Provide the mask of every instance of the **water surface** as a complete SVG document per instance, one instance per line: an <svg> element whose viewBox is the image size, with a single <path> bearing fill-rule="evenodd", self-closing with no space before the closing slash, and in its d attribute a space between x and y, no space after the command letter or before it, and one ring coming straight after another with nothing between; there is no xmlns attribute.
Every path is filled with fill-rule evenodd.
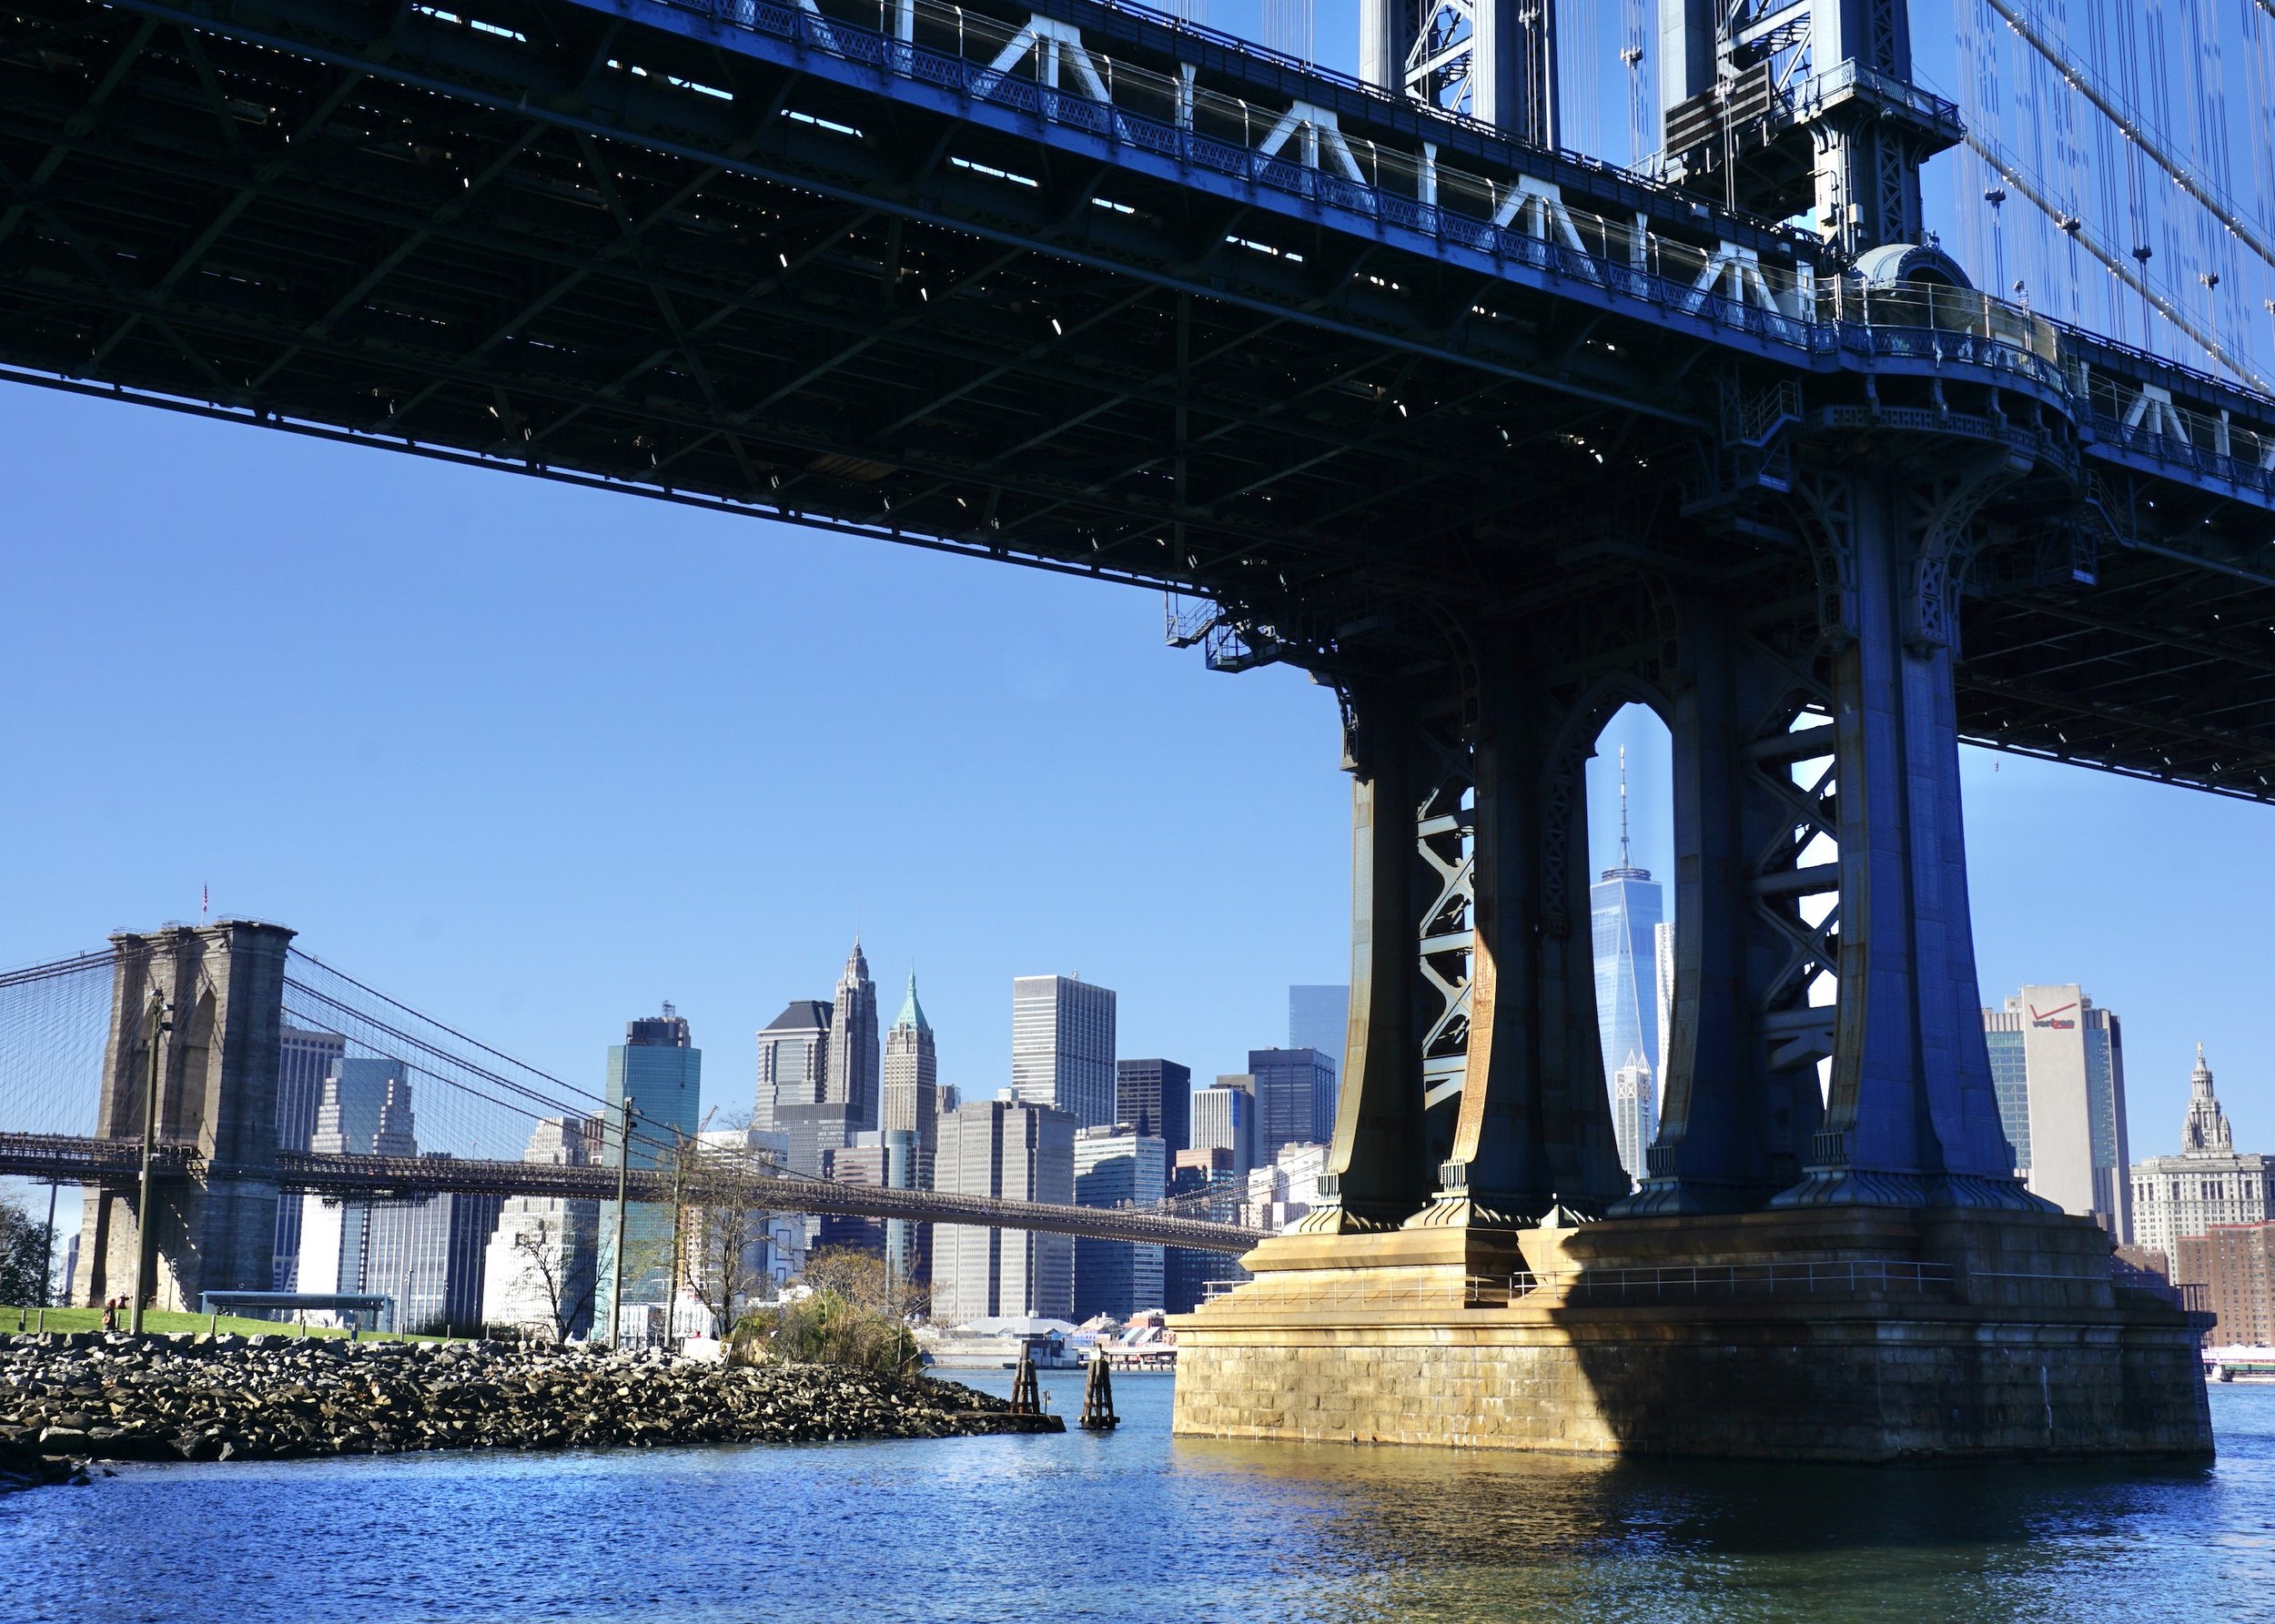
<svg viewBox="0 0 2275 1624"><path fill-rule="evenodd" d="M1168 1377L1130 1376L1117 1389L1126 1421L1116 1435L531 1455L489 1454L129 1467L89 1488L0 1497L0 1619L308 1620L1499 1620L1853 1621L2275 1620L2275 1387L2215 1387L2211 1402L2221 1457L2209 1468L1864 1468L1665 1466L1347 1446L1270 1446L1170 1438ZM1078 1377L1046 1380L1060 1410L1078 1408Z"/></svg>

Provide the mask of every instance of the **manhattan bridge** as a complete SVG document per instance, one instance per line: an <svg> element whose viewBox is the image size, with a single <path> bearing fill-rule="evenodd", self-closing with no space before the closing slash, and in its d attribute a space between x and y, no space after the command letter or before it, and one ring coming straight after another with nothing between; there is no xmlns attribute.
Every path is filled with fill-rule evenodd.
<svg viewBox="0 0 2275 1624"><path fill-rule="evenodd" d="M1178 1396L1181 1427L1269 1436L1341 1436L1279 1401L1357 1410L1350 1435L1536 1443L1589 1405L1603 1447L1704 1447L1692 1420L1630 1402L1630 1370L1697 1397L1716 1369L1782 1381L1768 1350L1840 1338L1839 1390L1793 1388L1780 1416L1806 1454L1860 1382L1882 1407L1832 1453L2205 1447L2184 1322L2112 1285L2106 1238L2049 1212L2016 1179L1982 1042L1958 792L1961 741L2236 797L2275 798L2275 413L2255 297L2275 291L2275 12L2265 0L1956 0L1964 106L1923 86L1902 0L1628 0L1619 20L1629 131L1623 164L1571 148L1617 98L1592 0L1363 0L1356 78L1144 8L1080 0L10 0L0 31L0 373L22 382L1165 590L1172 636L1227 671L1287 662L1337 693L1354 800L1352 1026L1324 1206L1250 1256L1259 1280L1195 1316ZM1633 701L1667 721L1674 757L1676 975L1661 1129L1638 1190L1615 1159L1586 945L1585 762L1606 719ZM1766 1267L1770 1285L1863 1262L1926 1295L1772 1304L1735 1328L1657 1306L1593 1308L1549 1281ZM1335 1387L1354 1346L1463 1359L1448 1391L1508 1368L1572 1372L1592 1397L1511 1397L1507 1429ZM1958 252L1927 230L1923 170L1957 166ZM1398 1285L1449 1290L1440 1308L1376 1312Z"/></svg>

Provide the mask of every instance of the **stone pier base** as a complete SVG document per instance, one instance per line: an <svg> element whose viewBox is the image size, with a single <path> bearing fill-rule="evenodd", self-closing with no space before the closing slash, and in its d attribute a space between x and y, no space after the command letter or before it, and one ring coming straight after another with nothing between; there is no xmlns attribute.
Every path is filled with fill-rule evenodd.
<svg viewBox="0 0 2275 1624"><path fill-rule="evenodd" d="M1861 1461L2098 1457L2209 1458L2213 1448L2198 1348L2200 1323L2159 1298L2111 1284L2108 1242L2088 1220L2033 1214L1852 1207L1711 1217L1651 1218L1512 1232L1456 1226L1364 1234L1295 1234L1269 1240L1245 1259L1256 1280L1178 1321L1177 1431L1203 1436L1744 1458Z"/></svg>

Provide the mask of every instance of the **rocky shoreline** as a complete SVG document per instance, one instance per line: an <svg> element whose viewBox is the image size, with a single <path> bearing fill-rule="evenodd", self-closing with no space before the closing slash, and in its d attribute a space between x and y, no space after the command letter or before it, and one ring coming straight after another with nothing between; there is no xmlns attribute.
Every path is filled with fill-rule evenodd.
<svg viewBox="0 0 2275 1624"><path fill-rule="evenodd" d="M1058 1417L1012 1415L1006 1401L931 1377L895 1378L827 1366L733 1367L668 1359L659 1353L518 1347L498 1343L407 1344L266 1337L175 1337L113 1333L0 1337L0 1489L83 1478L90 1460L271 1459L447 1448L543 1449L735 1442L803 1442L1063 1431Z"/></svg>

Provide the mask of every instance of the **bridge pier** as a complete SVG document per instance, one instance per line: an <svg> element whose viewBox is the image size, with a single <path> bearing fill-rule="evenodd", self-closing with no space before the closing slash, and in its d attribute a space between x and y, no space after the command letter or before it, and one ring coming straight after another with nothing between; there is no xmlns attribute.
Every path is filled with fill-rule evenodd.
<svg viewBox="0 0 2275 1624"><path fill-rule="evenodd" d="M1629 1219L1519 1232L1524 1276L1472 1274L1475 1250L1410 1230L1331 1244L1295 1234L1267 1242L1246 1260L1258 1280L1178 1322L1178 1430L1208 1436L1764 1459L1884 1460L2209 1454L2209 1427L2194 1332L2185 1316L2110 1284L2106 1240L2088 1220L2007 1210L1845 1205L1718 1215Z"/></svg>
<svg viewBox="0 0 2275 1624"><path fill-rule="evenodd" d="M267 1290L272 1284L277 1199L277 1094L286 950L293 933L282 926L227 919L210 925L114 934L116 955L96 1132L98 1138L133 1140L141 1135L154 1025L149 1014L154 999L173 1005L173 1030L160 1042L159 1139L194 1143L200 1158L197 1173L164 1179L156 1185L154 1278L147 1284L153 1306L193 1310L206 1289ZM136 1290L139 1243L134 1188L130 1185L88 1189L74 1303L87 1306Z"/></svg>
<svg viewBox="0 0 2275 1624"><path fill-rule="evenodd" d="M1630 577L1621 602L1592 607L1598 656L1550 624L1447 630L1448 655L1431 681L1345 687L1354 797L1354 981L1348 1079L1320 1209L1243 1260L1255 1279L1179 1322L1178 1428L1196 1433L1793 1458L2209 1452L2189 1316L2111 1282L2109 1237L2025 1191L1997 1117L1977 994L1961 821L1952 660L1977 509L2032 466L2006 445L1825 434L1801 442L1777 511L1795 567L1770 593ZM1615 1156L1599 1044L1586 919L1585 759L1609 713L1631 699L1654 705L1674 735L1677 975L1662 1129L1633 1193Z"/></svg>

